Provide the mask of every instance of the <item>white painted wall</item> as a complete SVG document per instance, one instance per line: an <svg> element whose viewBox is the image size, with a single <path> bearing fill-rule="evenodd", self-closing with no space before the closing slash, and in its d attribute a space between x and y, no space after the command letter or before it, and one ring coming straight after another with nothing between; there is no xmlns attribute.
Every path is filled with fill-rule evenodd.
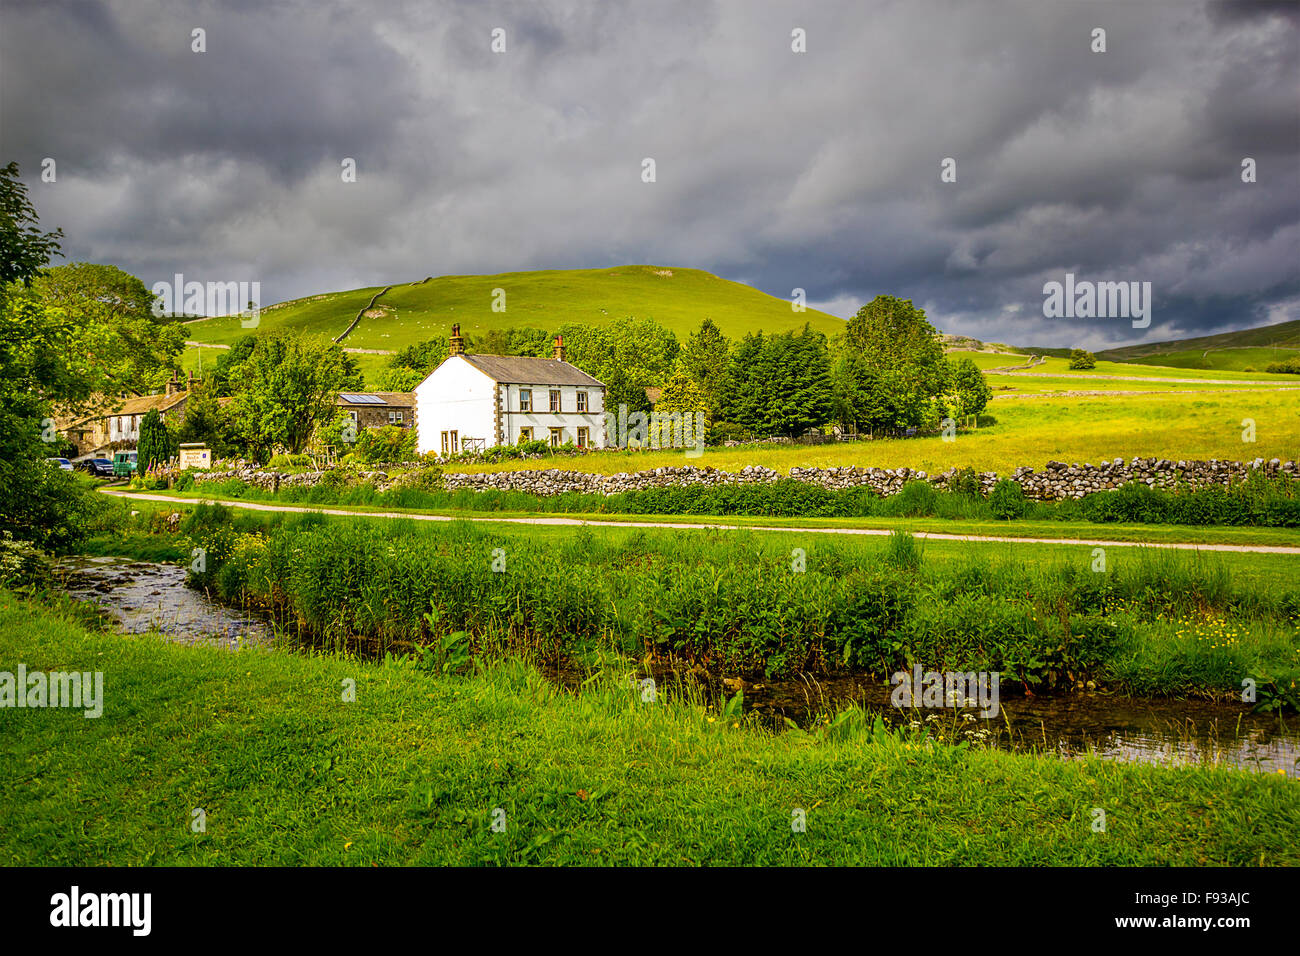
<svg viewBox="0 0 1300 956"><path fill-rule="evenodd" d="M557 386L561 392L560 413L549 412L549 392L553 386L543 383L531 385L498 385L487 375L459 356L452 356L446 360L414 389L416 405L417 453L442 451L442 432L456 430L462 451L466 438L483 439L488 448L497 443L496 427L497 391L504 391L501 443L516 444L522 428L532 427L535 440L548 440L550 427L563 429L562 442L577 442L577 427L588 427L591 447L605 448L603 387ZM531 387L533 394L533 410L527 413L520 411L520 390ZM577 394L580 390L587 393L587 412L577 413Z"/></svg>
<svg viewBox="0 0 1300 956"><path fill-rule="evenodd" d="M570 441L577 443L577 427L588 427L591 447L605 448L603 388L595 386L554 386L543 384L502 386L506 389L506 403L503 418L503 443L514 444L518 442L521 429L532 427L534 440L549 441L549 428L559 427L564 431L559 443ZM560 390L560 414L549 412L549 394L552 388ZM532 389L532 411L521 412L520 392L525 389ZM587 392L587 413L577 413L577 392Z"/></svg>
<svg viewBox="0 0 1300 956"><path fill-rule="evenodd" d="M486 447L494 444L495 426L494 381L459 356L451 356L415 388L417 439L417 453L441 452L441 432L456 430L462 448L465 438L484 439Z"/></svg>

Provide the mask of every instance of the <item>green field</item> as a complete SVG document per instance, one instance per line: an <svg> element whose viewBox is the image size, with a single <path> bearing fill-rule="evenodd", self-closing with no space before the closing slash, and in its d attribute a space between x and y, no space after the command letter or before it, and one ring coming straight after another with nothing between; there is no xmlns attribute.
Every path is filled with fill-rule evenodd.
<svg viewBox="0 0 1300 956"><path fill-rule="evenodd" d="M1041 468L1050 460L1097 463L1102 459L1145 457L1236 460L1265 459L1300 460L1300 391L1245 390L1200 396L1183 391L1137 395L1066 397L1025 395L995 397L987 412L997 423L961 433L951 443L935 437L797 445L766 444L706 449L701 457L688 458L683 450L600 452L565 460L545 459L489 464L456 463L452 471L489 471L556 467L607 474L673 465L709 466L735 472L747 465L763 465L785 473L792 467L872 466L894 468L907 467L936 474L954 466L1008 474L1021 465ZM1243 421L1248 418L1255 422L1255 443L1243 442Z"/></svg>
<svg viewBox="0 0 1300 956"><path fill-rule="evenodd" d="M751 331L776 332L800 328L806 322L829 335L842 331L844 320L818 311L794 312L789 301L699 270L631 265L597 270L551 270L480 276L447 276L397 285L375 302L382 315L364 318L342 344L352 347L395 350L414 343L449 336L452 323L459 323L465 335L481 334L493 328L534 327L552 331L566 323L605 323L625 317L652 318L684 340L707 316L727 335L738 338ZM262 328L292 328L339 335L379 287L294 300L262 310ZM229 344L245 332L234 316L191 323L189 337L197 341ZM505 289L506 311L493 312L494 289Z"/></svg>

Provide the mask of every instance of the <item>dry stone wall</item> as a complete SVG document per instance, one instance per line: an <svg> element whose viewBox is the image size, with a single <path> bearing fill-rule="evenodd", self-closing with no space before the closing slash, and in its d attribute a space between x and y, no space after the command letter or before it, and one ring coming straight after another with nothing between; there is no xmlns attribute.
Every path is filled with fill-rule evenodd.
<svg viewBox="0 0 1300 956"><path fill-rule="evenodd" d="M1020 485L1026 497L1039 500L1077 499L1093 492L1114 489L1134 481L1158 488L1227 486L1243 481L1254 471L1272 477L1300 478L1296 462L1258 459L1249 462L1212 460L1205 461L1135 458L1128 462L1118 458L1097 464L1049 462L1041 472L1029 467L1018 468L1009 478ZM555 469L443 474L443 485L450 490L509 490L547 496L570 492L611 495L627 491L674 486L772 483L784 476L764 466L747 466L737 473L687 465L607 475ZM955 468L934 476L907 468L892 469L846 466L827 468L792 468L788 477L836 491L865 486L883 496L896 495L908 481L921 480L943 489L958 475ZM288 474L248 467L194 475L196 484L234 479L274 492L284 488L314 486L322 481L325 471ZM411 476L374 471L356 473L356 482L373 482L379 491L414 483ZM983 494L987 494L999 478L995 472L976 473Z"/></svg>

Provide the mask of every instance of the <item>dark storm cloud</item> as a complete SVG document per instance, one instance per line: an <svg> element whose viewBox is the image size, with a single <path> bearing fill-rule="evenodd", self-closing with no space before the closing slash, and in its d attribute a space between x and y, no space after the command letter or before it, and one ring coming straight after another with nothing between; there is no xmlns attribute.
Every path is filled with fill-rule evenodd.
<svg viewBox="0 0 1300 956"><path fill-rule="evenodd" d="M264 301L436 274L648 263L705 268L787 297L795 287L843 315L881 291L914 298L942 328L1000 341L1103 345L1300 318L1300 19L1293 4L1042 2L621 2L197 3L124 0L99 3L5 3L0 9L0 128L4 158L20 160L44 223L64 227L68 258L115 262L152 283L179 270L194 278L261 279ZM1152 281L1156 303L1152 328L1138 331L1124 320L1044 320L1042 285L1071 271L1083 279ZM338 174L342 158L356 158L359 181L345 185ZM43 157L58 160L58 182L38 181ZM939 182L942 158L957 159L957 183ZM1244 156L1258 161L1258 183L1240 182ZM792 28L807 30L808 53L790 52ZM1092 28L1107 29L1107 53L1090 52ZM656 159L658 182L640 182L642 158ZM193 28L206 29L207 53L190 51ZM507 53L490 52L495 27L506 29Z"/></svg>

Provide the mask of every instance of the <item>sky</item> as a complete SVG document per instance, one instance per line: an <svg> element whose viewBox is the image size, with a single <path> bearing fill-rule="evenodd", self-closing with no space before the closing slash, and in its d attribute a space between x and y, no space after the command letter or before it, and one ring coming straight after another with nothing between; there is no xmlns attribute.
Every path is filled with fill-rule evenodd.
<svg viewBox="0 0 1300 956"><path fill-rule="evenodd" d="M704 269L788 299L800 287L810 304L846 318L881 292L914 300L941 330L1011 344L1093 348L1199 335L1300 318L1300 3L1136 0L885 0L685 0L344 2L340 1L0 0L0 163L17 160L44 228L63 228L65 260L113 263L145 280L260 281L262 302L441 275L643 264ZM1078 282L1150 282L1150 325L1141 329L1128 317L1047 317L1044 286L1069 274Z"/></svg>

